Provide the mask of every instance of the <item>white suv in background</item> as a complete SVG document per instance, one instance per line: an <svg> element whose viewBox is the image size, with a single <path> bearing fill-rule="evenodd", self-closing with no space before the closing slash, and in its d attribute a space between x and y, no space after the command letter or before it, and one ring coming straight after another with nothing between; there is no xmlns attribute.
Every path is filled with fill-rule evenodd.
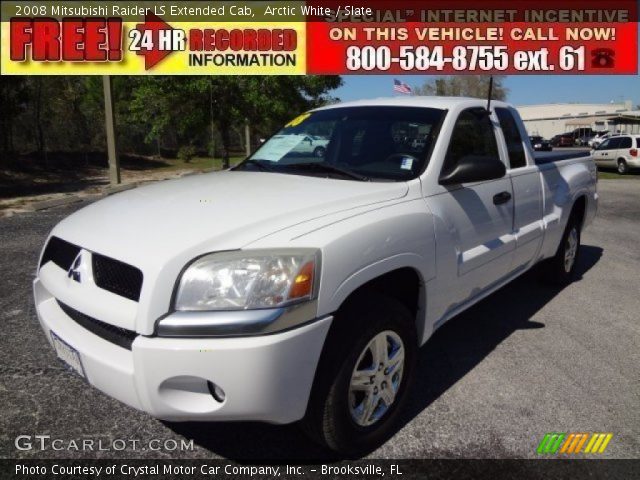
<svg viewBox="0 0 640 480"><path fill-rule="evenodd" d="M620 174L628 173L631 168L640 168L640 135L621 134L607 139L600 144L593 152L593 157L598 167L615 167Z"/></svg>
<svg viewBox="0 0 640 480"><path fill-rule="evenodd" d="M613 136L617 135L618 134L613 134L609 132L601 132L594 137L589 140L588 142L588 146L595 148L597 147L603 142L607 139Z"/></svg>

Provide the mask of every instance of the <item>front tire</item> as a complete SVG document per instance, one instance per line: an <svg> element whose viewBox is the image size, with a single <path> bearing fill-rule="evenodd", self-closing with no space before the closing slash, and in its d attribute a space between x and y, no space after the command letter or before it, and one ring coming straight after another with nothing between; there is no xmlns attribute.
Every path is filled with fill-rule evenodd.
<svg viewBox="0 0 640 480"><path fill-rule="evenodd" d="M619 159L617 165L617 170L619 174L623 175L627 173L629 169L627 164L625 160L623 159Z"/></svg>
<svg viewBox="0 0 640 480"><path fill-rule="evenodd" d="M379 296L376 298L351 302L337 313L319 365L303 427L313 440L334 451L347 456L361 455L378 447L395 432L413 375L416 361L417 345L413 318L406 308L394 299Z"/></svg>

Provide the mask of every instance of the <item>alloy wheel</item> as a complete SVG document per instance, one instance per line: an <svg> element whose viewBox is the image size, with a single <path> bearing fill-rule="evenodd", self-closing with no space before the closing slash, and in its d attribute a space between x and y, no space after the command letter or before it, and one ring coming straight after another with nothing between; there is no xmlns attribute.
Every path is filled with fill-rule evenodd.
<svg viewBox="0 0 640 480"><path fill-rule="evenodd" d="M380 420L394 403L402 381L405 356L405 349L401 337L390 329L377 334L367 345L361 353L353 370L349 387L349 409L353 420L361 427L366 427L374 424Z"/></svg>
<svg viewBox="0 0 640 480"><path fill-rule="evenodd" d="M571 229L567 238L565 247L564 264L565 272L567 273L571 272L576 259L578 247L578 234L577 229L574 225Z"/></svg>

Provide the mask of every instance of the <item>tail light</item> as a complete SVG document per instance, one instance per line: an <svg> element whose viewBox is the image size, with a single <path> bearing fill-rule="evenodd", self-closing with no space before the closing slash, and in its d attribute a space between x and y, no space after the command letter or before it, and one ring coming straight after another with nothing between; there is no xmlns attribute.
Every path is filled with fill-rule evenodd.
<svg viewBox="0 0 640 480"><path fill-rule="evenodd" d="M638 156L638 149L631 149L629 153L630 153L631 156L636 157Z"/></svg>

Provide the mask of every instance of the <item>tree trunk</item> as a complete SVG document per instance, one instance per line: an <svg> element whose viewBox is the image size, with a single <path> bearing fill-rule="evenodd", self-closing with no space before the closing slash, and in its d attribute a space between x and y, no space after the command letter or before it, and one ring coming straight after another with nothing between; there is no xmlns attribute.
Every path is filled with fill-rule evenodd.
<svg viewBox="0 0 640 480"><path fill-rule="evenodd" d="M42 123L42 80L39 76L35 81L36 85L36 91L34 107L34 112L36 131L36 145L38 154L41 156L43 155L45 147L44 135L44 131Z"/></svg>
<svg viewBox="0 0 640 480"><path fill-rule="evenodd" d="M67 77L66 81L67 91L69 92L71 107L73 115L73 123L79 131L78 140L83 151L87 151L90 147L91 139L87 121L82 111L80 103L81 103L81 97L82 93L78 92L77 77L73 78Z"/></svg>
<svg viewBox="0 0 640 480"><path fill-rule="evenodd" d="M8 120L11 122L8 126L7 130L8 142L8 151L13 153L15 150L14 144L13 127L13 117L12 117Z"/></svg>
<svg viewBox="0 0 640 480"><path fill-rule="evenodd" d="M6 113L6 116L0 120L0 125L2 132L2 152L10 152L13 150L12 139L12 118L11 113ZM4 156L0 159L0 163L2 163L2 159Z"/></svg>
<svg viewBox="0 0 640 480"><path fill-rule="evenodd" d="M230 146L230 127L228 123L225 122L220 125L220 130L223 147L223 153L222 166L224 170L230 168L230 154L229 150Z"/></svg>

